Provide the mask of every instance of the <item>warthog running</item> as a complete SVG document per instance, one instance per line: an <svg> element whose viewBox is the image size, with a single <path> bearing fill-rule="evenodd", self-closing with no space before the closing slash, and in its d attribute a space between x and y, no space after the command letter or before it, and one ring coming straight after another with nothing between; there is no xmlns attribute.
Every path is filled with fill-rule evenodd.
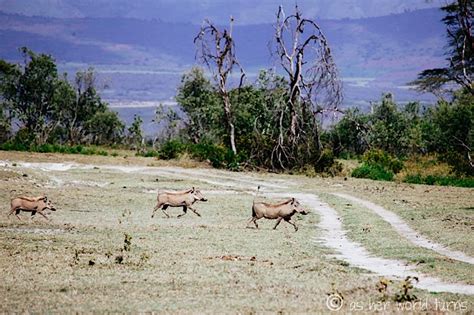
<svg viewBox="0 0 474 315"><path fill-rule="evenodd" d="M188 208L196 214L196 215L201 216L195 209L191 207L196 201L207 201L207 200L200 191L201 190L193 188L189 189L190 190L180 191L166 192L158 193L157 200L157 204L154 209L151 217L153 218L156 212L160 207L164 214L169 218L170 217L165 210L169 207L183 207L183 213L177 216L180 217L186 214Z"/></svg>
<svg viewBox="0 0 474 315"><path fill-rule="evenodd" d="M46 196L32 197L21 196L11 199L11 208L9 214L10 215L14 213L17 218L21 220L18 214L22 211L31 212L32 217L37 213L41 214L45 218L48 220L50 219L42 212L47 209L54 211L56 211L56 209L50 200Z"/></svg>
<svg viewBox="0 0 474 315"><path fill-rule="evenodd" d="M258 230L258 225L256 221L262 218L271 219L276 219L277 221L273 229L276 229L279 224L283 220L294 226L296 232L298 228L294 222L290 221L292 217L295 213L300 213L304 215L308 214L309 212L303 209L299 202L295 198L291 198L276 204L272 204L264 202L255 202L256 196L253 201L252 212L252 217L248 223L247 226L252 222L253 222ZM258 188L256 197L260 188L259 186Z"/></svg>

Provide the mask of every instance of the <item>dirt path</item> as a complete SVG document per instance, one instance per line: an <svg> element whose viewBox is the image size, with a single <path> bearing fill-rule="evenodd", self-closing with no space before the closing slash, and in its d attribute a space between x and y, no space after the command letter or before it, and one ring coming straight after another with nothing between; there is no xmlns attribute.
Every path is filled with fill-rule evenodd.
<svg viewBox="0 0 474 315"><path fill-rule="evenodd" d="M429 249L452 259L472 264L474 264L474 258L467 255L462 252L451 250L422 236L410 227L398 216L394 213L384 208L369 201L360 199L350 195L342 193L334 193L334 195L359 204L373 211L392 226L399 234L415 245Z"/></svg>
<svg viewBox="0 0 474 315"><path fill-rule="evenodd" d="M314 211L320 214L321 218L318 227L323 231L321 239L324 245L334 250L339 258L353 265L373 272L377 275L389 277L404 278L409 275L418 277L421 281L413 285L419 288L434 292L447 292L474 295L474 286L470 285L445 282L437 278L428 276L414 271L412 266L408 266L403 262L373 256L359 244L348 239L342 225L341 219L337 212L327 204L320 201L315 194L286 191L285 195L293 195L307 205ZM250 176L230 176L222 172L210 170L203 171L169 167L164 168L156 167L145 167L101 165L100 169L107 169L130 173L130 172L187 178L193 177L197 180L219 186L236 187L250 191L254 191L256 184L262 186L264 194L282 196L275 191L289 185L269 183L265 181L255 179ZM18 167L37 168L35 169L62 171L74 168L89 169L95 166L87 165L52 163L17 163Z"/></svg>
<svg viewBox="0 0 474 315"><path fill-rule="evenodd" d="M474 295L474 286L465 284L447 283L437 278L428 276L417 272L413 270L414 267L400 261L382 258L373 256L364 248L359 244L348 239L342 225L341 219L335 210L325 203L320 201L316 195L301 193L295 193L294 196L317 212L321 215L321 220L318 225L323 232L322 238L325 245L333 249L340 254L337 257L348 262L352 265L365 269L386 277L393 277L404 278L410 275L418 277L421 280L414 286L433 292L447 292Z"/></svg>

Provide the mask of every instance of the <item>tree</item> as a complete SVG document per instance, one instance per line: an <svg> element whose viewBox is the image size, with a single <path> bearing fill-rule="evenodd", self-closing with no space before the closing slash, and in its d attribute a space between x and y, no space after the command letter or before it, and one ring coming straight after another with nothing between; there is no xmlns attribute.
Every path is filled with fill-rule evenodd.
<svg viewBox="0 0 474 315"><path fill-rule="evenodd" d="M471 150L474 140L474 95L465 90L460 90L455 93L453 102L440 101L437 107L431 110L427 116L428 123L425 127L424 138L427 140L430 150L441 154L441 159L451 164L458 173L472 175L474 174L474 162Z"/></svg>
<svg viewBox="0 0 474 315"><path fill-rule="evenodd" d="M93 69L90 68L84 71L78 71L76 74L74 84L75 84L74 88L69 84L68 91L63 91L69 97L65 97L62 112L64 126L67 132L68 142L72 144L82 143L86 140L86 136L92 131L86 127L90 124L88 123L97 112L105 112L107 109L107 105L102 100L97 91L97 79Z"/></svg>
<svg viewBox="0 0 474 315"><path fill-rule="evenodd" d="M160 133L165 135L166 140L170 141L172 137L176 137L178 134L180 129L183 127L179 125L182 120L174 109L169 106L166 107L161 104L155 109L155 117L153 121L161 126L163 131Z"/></svg>
<svg viewBox="0 0 474 315"><path fill-rule="evenodd" d="M234 154L237 155L237 148L235 142L235 129L234 114L228 90L228 80L234 68L238 68L241 74L239 87L241 86L245 74L236 57L235 52L235 46L232 34L233 18L231 18L229 31L228 29L219 30L210 20L205 20L202 25L200 31L194 40L200 60L204 63L213 74L214 80L217 86L218 92L221 98L225 115L225 122L228 129L229 143Z"/></svg>
<svg viewBox="0 0 474 315"><path fill-rule="evenodd" d="M474 92L473 78L474 68L474 36L473 32L474 4L473 0L457 0L441 8L446 14L442 21L446 26L448 42L447 56L448 66L443 68L427 69L420 73L417 80L410 83L421 91L431 92L437 95L441 95L446 87L454 84L463 88L473 94Z"/></svg>
<svg viewBox="0 0 474 315"><path fill-rule="evenodd" d="M301 156L313 155L315 151L321 153L319 126L316 116L330 110L337 110L342 100L342 87L334 61L327 41L318 24L310 19L304 18L296 5L294 14L286 16L280 5L277 15L277 21L275 26L274 53L287 76L289 84L288 97L286 106L289 111L289 117L285 118L285 113L281 110L279 124L280 133L278 142L272 154L282 168L296 163L301 160Z"/></svg>
<svg viewBox="0 0 474 315"><path fill-rule="evenodd" d="M0 141L3 142L7 140L10 136L11 132L11 119L12 115L11 110L11 102L4 98L4 93L12 88L10 85L14 84L20 73L18 67L3 60L0 60Z"/></svg>
<svg viewBox="0 0 474 315"><path fill-rule="evenodd" d="M381 104L374 104L372 109L373 113L371 114L369 119L370 127L369 139L371 147L379 149L391 154L400 156L405 154L408 152L409 140L409 125L403 114L398 110L397 105L394 101L391 93L383 95Z"/></svg>
<svg viewBox="0 0 474 315"><path fill-rule="evenodd" d="M128 138L130 145L131 145L138 151L139 151L143 148L144 140L142 128L142 125L143 121L140 116L136 115L134 115L134 119L130 127L127 129L128 133Z"/></svg>
<svg viewBox="0 0 474 315"><path fill-rule="evenodd" d="M58 75L54 60L51 56L43 54L38 55L25 47L21 49L25 62L22 70L12 70L9 76L4 76L2 82L2 89L3 99L10 104L12 113L20 122L35 143L40 144L45 143L51 133L60 123L59 110L61 106L61 100L57 98L56 90L60 81Z"/></svg>
<svg viewBox="0 0 474 315"><path fill-rule="evenodd" d="M369 134L370 130L369 123L369 116L361 113L355 108L346 111L343 118L338 123L334 125L329 133L332 148L335 155L339 156L343 154L350 154L361 155L370 148Z"/></svg>
<svg viewBox="0 0 474 315"><path fill-rule="evenodd" d="M186 115L186 131L190 139L193 143L197 143L208 140L216 140L217 136L220 132L223 113L222 106L219 102L218 95L208 79L204 77L203 69L194 66L189 73L185 73L182 77L180 85L176 96L176 100Z"/></svg>
<svg viewBox="0 0 474 315"><path fill-rule="evenodd" d="M93 116L87 123L87 127L90 132L89 134L90 142L97 145L106 145L115 144L120 142L122 138L123 132L125 126L119 118L117 113L107 109L106 111L100 112L96 112Z"/></svg>

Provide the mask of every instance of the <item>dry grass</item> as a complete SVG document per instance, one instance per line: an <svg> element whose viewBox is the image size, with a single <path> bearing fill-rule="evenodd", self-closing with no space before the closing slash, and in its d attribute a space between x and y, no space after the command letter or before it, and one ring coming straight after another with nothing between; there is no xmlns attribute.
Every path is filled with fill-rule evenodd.
<svg viewBox="0 0 474 315"><path fill-rule="evenodd" d="M4 205L3 214L8 211L8 201L11 189L34 195L46 192L60 210L52 214L53 222L46 222L39 217L20 222L16 218L0 215L0 312L140 312L153 311L197 313L250 313L259 311L319 313L328 311L325 301L328 293L338 291L343 295L345 303L343 310L349 312L352 303L359 303L365 307L380 297L375 287L378 278L331 257L331 251L314 241L320 231L314 227L319 218L314 214L299 218L297 222L301 229L295 234L292 227L282 223L276 231L271 230L273 222L260 222L261 230L245 229L253 196L244 193L220 191L221 187L203 183L191 178L182 180L140 173L123 173L103 168L99 165L147 165L158 162L152 159L133 157L69 156L59 155L0 152L0 159L57 162L69 161L98 164L97 169L43 172L12 167L2 172L13 176L0 176L0 203ZM196 205L202 219L190 213L180 219L175 218L180 209L169 210L173 218L167 220L160 214L150 219L155 200L154 189L182 189L190 186L199 186L211 201ZM340 179L309 179L297 176L260 174L263 179L289 179L303 185L329 190L337 188L330 186L349 183ZM428 308L434 311L434 300L453 301L461 299L467 301L472 309L473 298L449 294L431 294L425 291L414 290L419 299L429 299ZM130 251L123 251L125 234L132 236ZM396 293L399 283L390 286L391 295ZM398 310L393 303L391 311Z"/></svg>
<svg viewBox="0 0 474 315"><path fill-rule="evenodd" d="M413 175L420 175L421 177L425 177L430 175L433 176L447 177L452 176L453 171L452 167L445 163L440 162L436 156L425 156L421 157L417 157L413 159L408 160L404 162L404 168L401 172L397 174L396 179L400 181L408 176Z"/></svg>

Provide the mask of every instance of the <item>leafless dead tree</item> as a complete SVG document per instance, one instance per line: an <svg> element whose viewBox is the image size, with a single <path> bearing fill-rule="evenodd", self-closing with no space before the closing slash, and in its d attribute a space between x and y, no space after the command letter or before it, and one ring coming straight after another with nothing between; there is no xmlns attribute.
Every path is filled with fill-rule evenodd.
<svg viewBox="0 0 474 315"><path fill-rule="evenodd" d="M277 15L277 21L275 25L275 34L272 53L277 59L288 77L289 85L289 91L287 105L287 109L289 113L289 123L285 121L284 112L280 113L279 122L280 134L276 145L273 151L273 156L283 168L286 161L297 158L297 147L299 143L307 143L314 140L313 146L319 150L320 146L317 116L330 111L337 111L342 101L342 85L327 40L318 24L310 19L303 18L297 6L293 15L286 16L280 5ZM312 126L312 136L308 135L306 125L310 121Z"/></svg>
<svg viewBox="0 0 474 315"><path fill-rule="evenodd" d="M234 115L228 89L228 79L235 67L240 71L240 78L239 87L241 86L245 75L243 69L237 59L235 53L235 45L232 36L233 18L231 17L229 30L225 29L220 30L210 21L206 19L203 23L199 32L194 41L197 47L197 58L206 65L213 75L214 80L217 85L219 94L223 102L225 117L229 134L229 139L231 148L234 154L238 154L235 142L235 136Z"/></svg>

